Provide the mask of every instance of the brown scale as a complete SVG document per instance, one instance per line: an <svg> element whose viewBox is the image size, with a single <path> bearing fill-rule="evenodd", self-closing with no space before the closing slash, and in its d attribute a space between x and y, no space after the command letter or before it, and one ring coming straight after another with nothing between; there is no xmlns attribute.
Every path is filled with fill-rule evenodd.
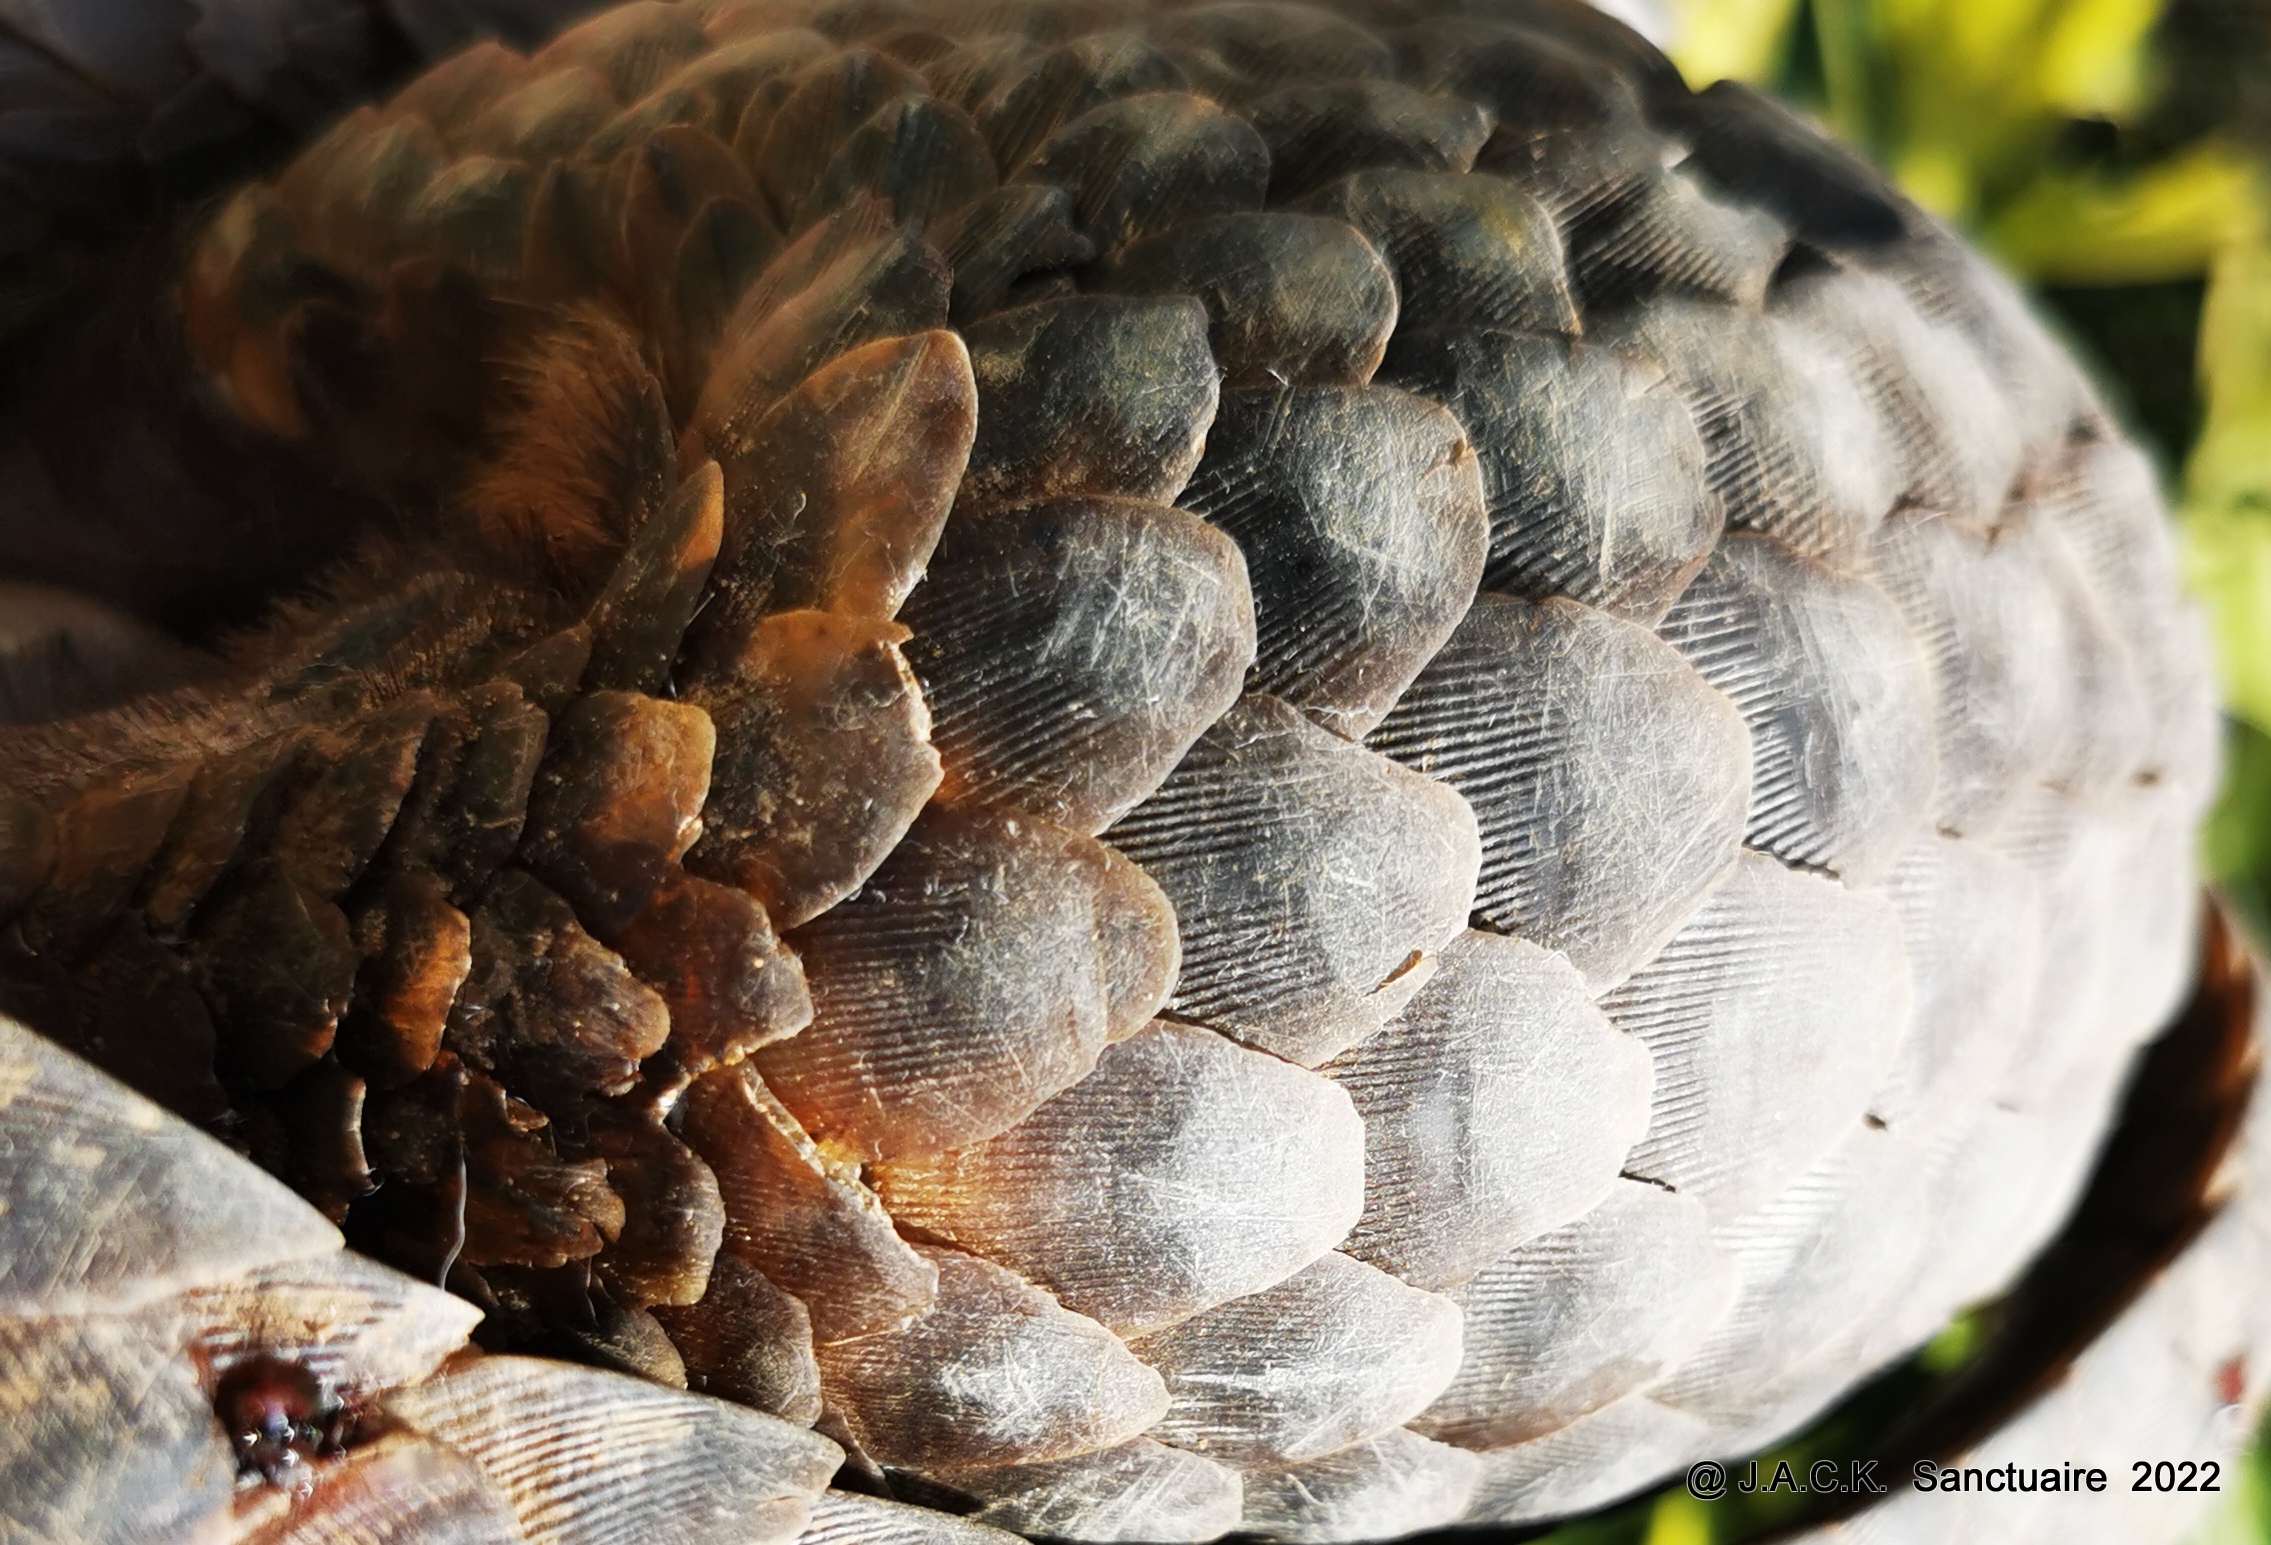
<svg viewBox="0 0 2271 1545"><path fill-rule="evenodd" d="M811 1322L805 1305L737 1256L722 1252L713 1263L704 1295L689 1305L657 1308L653 1316L683 1357L687 1386L806 1424L818 1420L822 1409L818 1366L813 1356Z"/></svg>
<svg viewBox="0 0 2271 1545"><path fill-rule="evenodd" d="M718 686L696 685L690 696L711 711L720 747L703 837L687 856L694 873L747 890L784 926L805 922L845 898L887 856L939 783L939 763L928 741L929 712L898 648L905 634L898 624L801 609L773 615L757 626Z"/></svg>
<svg viewBox="0 0 2271 1545"><path fill-rule="evenodd" d="M1244 387L1276 382L1299 386L1364 385L1379 365L1398 314L1395 284L1384 262L1360 232L1340 221L1276 212L1215 217L1151 237L1122 253L1110 267L1110 287L1126 293L1198 296L1209 310L1211 349L1229 384Z"/></svg>
<svg viewBox="0 0 2271 1545"><path fill-rule="evenodd" d="M0 1466L9 1477L9 1518L50 1538L128 1542L212 1538L261 1545L309 1545L340 1540L519 1545L559 1518L607 1536L677 1543L731 1537L786 1544L841 1457L834 1446L787 1422L668 1388L679 1359L652 1315L606 1303L561 1330L563 1348L580 1337L588 1358L639 1366L640 1378L524 1358L486 1358L464 1346L478 1308L346 1250L318 1215L250 1165L24 1029L0 1024L0 1062L9 1072L0 1128L12 1153L41 1152L39 1183L11 1186L0 1277L0 1362L7 1370Z"/></svg>
<svg viewBox="0 0 2271 1545"><path fill-rule="evenodd" d="M915 334L852 347L780 395L766 382L763 358L726 354L687 435L687 455L715 455L723 472L725 536L688 651L692 664L718 670L761 617L806 607L856 617L890 618L911 590L936 542L970 451L975 409L968 353L954 334L931 328L927 309ZM853 277L862 283L872 275L864 266Z"/></svg>
<svg viewBox="0 0 2271 1545"><path fill-rule="evenodd" d="M350 114L278 179L226 203L197 238L171 328L229 431L323 469L353 563L172 697L1 750L0 1006L70 1040L287 1177L362 1247L480 1305L488 1344L566 1356L750 1404L855 1440L860 1465L923 1469L1004 1525L1077 1536L1146 1476L1205 1534L1238 1524L1234 1475L1137 1435L1167 1409L1159 1377L1117 1337L1283 1284L1343 1235L1362 1203L1361 1125L1339 1088L1299 1066L1352 1057L1422 993L1496 867L1492 807L1421 775L1439 644L1465 637L1476 577L1566 593L1618 499L1599 468L1515 488L1516 404L1582 372L1586 407L1739 496L1840 553L1883 511L1804 456L1833 435L1701 391L1689 354L1790 375L1758 307L1807 194L1841 170L1721 96L1691 101L1645 44L1561 0L1518 0L1507 19L1229 5L1147 17L1118 6L847 5L791 16L768 0L646 4L606 11L531 56L482 44L383 105ZM322 1480L342 1518L390 1481L481 1533L498 1514L439 1452L516 1466L512 1507L541 1508L592 1457L691 1475L764 1447L732 1411L658 1454L662 1393L491 1357L391 1398L388 1431ZM1648 622L1677 605L1721 511L1666 498L1646 572L1584 593ZM1403 1459L1453 1495L1473 1460L1395 1432L1314 1483L1320 1498ZM1140 1160L1185 1251L1172 1280L1118 1250ZM1679 296L1701 342L1611 322L1609 306ZM1609 986L1679 923L1672 905L1589 967ZM1726 205L1728 151L1765 136L1769 185ZM1179 1110L1224 1172L1204 1197L1168 1143ZM1287 1470L1247 1481L1251 1526L1306 1484ZM1642 629L1558 599L1572 623L1672 657ZM311 1404L294 1379L251 1392L255 1426ZM1667 173L1657 120L1691 124L1701 164ZM1506 381L1476 379L1466 353L1525 333ZM1456 391L1509 419L1478 432L1433 400ZM746 1510L784 1539L800 1504L777 1490ZM1260 1262L1249 1223L1307 1197ZM503 1431L476 1415L510 1394L540 1413ZM1560 545L1534 554L1509 529L1537 509ZM1608 370L1602 340L1674 359ZM781 1436L817 1486L833 1460Z"/></svg>
<svg viewBox="0 0 2271 1545"><path fill-rule="evenodd" d="M1333 210L1262 216L1273 165L1264 134L1190 85L1277 103L1263 120L1309 171L1464 167L1489 126L1454 98L1396 96L1391 55L1358 26L1324 19L1289 43L1221 11L1158 34L987 52L908 24L829 19L850 50L726 7L709 18L646 4L601 16L529 59L487 45L332 131L269 192L248 190L210 228L187 290L189 345L235 412L382 492L442 510L469 588L518 567L539 589L523 613L454 620L442 595L401 607L381 579L358 620L304 648L264 740L136 771L78 811L8 844L29 929L99 958L64 984L84 1040L139 1010L191 1045L210 1034L218 1085L141 1048L143 1082L230 1131L377 1249L489 1303L502 1333L666 1372L654 1327L713 1349L682 1366L752 1392L783 1376L727 1366L710 1327L768 1314L767 1277L803 1296L822 1343L920 1309L936 1273L902 1246L858 1176L805 1132L886 1151L991 1135L1066 1085L1159 1005L1175 975L1176 943L1158 889L1110 848L1012 809L924 809L942 774L901 611L959 502L971 512L937 571L972 592L1019 583L985 567L985 530L1026 528L1050 496L1076 553L1053 607L1068 623L1106 600L1080 573L1157 549L1160 620L1199 604L1214 620L1159 632L1094 681L1009 657L944 588L916 607L922 677L958 705L1006 670L1037 672L1064 705L1024 725L955 719L953 796L1016 794L1090 829L1144 798L1234 693L1254 638L1242 567L1219 533L1160 526L1206 445L1223 379L1361 387L1387 347L1397 264L1449 262L1400 237L1377 248ZM831 1045L896 1044L939 1013L1014 1041L1029 1087L1006 1089L983 1058L969 1070L994 1104L891 1126L846 1104ZM1483 290L1523 297L1522 320L1567 326L1549 246L1522 236ZM1188 299L1074 296L1078 268L1113 252L1112 287L1178 296L1202 268L1312 269ZM929 1003L900 980L903 926L964 942L935 961ZM1454 432L1420 461L1450 457L1463 529L1474 526L1471 458ZM813 1275L794 1240L822 1236L842 1260ZM56 980L44 959L9 974L13 994ZM1352 83L1316 100L1288 94L1317 74ZM1164 699L1151 655L1189 662ZM1186 595L1189 557L1223 578ZM1050 1020L1065 993L1084 1004L1075 1026ZM1433 935L1376 970L1409 970ZM1351 666L1400 680L1416 662ZM1473 584L1464 541L1449 586Z"/></svg>
<svg viewBox="0 0 2271 1545"><path fill-rule="evenodd" d="M682 1131L689 1143L709 1160L719 1181L728 1220L723 1250L807 1302L813 1337L822 1344L866 1335L900 1322L926 1304L936 1290L937 1269L900 1238L882 1204L860 1179L860 1166L823 1152L749 1064L706 1073L689 1091Z"/></svg>
<svg viewBox="0 0 2271 1545"><path fill-rule="evenodd" d="M699 1300L723 1222L708 1169L661 1127L651 1106L615 1100L668 1035L667 1009L531 875L487 873L520 841L532 862L583 897L597 923L621 928L662 888L693 833L708 771L707 721L697 710L614 691L566 698L562 734L546 736L545 716L507 679L446 705L415 694L343 736L321 735L280 778L275 755L218 760L216 779L156 774L102 797L148 816L94 825L99 806L83 799L49 842L66 854L25 916L36 940L55 949L88 929L73 918L147 891L178 918L217 833L250 833L185 915L189 971L131 910L103 938L100 968L65 979L92 1034L136 1007L146 1018L175 980L174 1026L215 1013L227 1028L217 1049L239 1140L333 1213L357 1239L430 1272L597 1262L601 1277L630 1302ZM595 651L575 643L519 656L528 687L556 701ZM145 1045L145 1082L208 1121L226 1106L166 1081L182 1065L179 1046ZM620 734L627 713L634 729L654 715L698 731L688 783L668 754L622 763L618 753L679 744L670 735ZM652 608L634 606L626 623L604 609L594 620L607 659L636 662ZM770 941L762 913L735 892L723 906L694 890L695 913L718 912L729 938ZM682 564L627 564L618 599L672 586ZM782 957L792 991L781 1010L758 988L748 1008L797 1028L805 1014L792 958ZM237 788L269 773L264 809ZM499 1072L538 1102L517 1098L481 1069Z"/></svg>

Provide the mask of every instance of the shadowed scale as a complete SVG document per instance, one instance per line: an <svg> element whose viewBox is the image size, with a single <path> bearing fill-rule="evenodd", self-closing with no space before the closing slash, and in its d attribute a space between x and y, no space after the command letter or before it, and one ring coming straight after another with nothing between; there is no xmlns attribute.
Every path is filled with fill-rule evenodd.
<svg viewBox="0 0 2271 1545"><path fill-rule="evenodd" d="M2214 782L2213 699L2148 468L2009 285L1859 162L1739 88L1692 92L1645 40L1571 0L1222 4L743 0L208 0L165 41L100 0L0 21L0 88L109 99L140 129L91 142L83 199L0 144L0 325L19 351L0 419L0 1398L0 1513L47 1539L460 1541L1349 1541L1587 1510L1701 1458L1767 1443L2006 1282L2070 1209L2131 1058L2179 997L2193 958L2189 835Z"/></svg>

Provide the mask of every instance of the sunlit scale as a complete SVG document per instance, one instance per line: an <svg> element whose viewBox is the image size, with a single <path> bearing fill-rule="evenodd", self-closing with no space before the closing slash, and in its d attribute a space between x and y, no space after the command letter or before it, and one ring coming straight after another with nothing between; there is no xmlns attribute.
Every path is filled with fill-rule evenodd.
<svg viewBox="0 0 2271 1545"><path fill-rule="evenodd" d="M1462 1522L1550 1520L1784 1433L2009 1278L2066 1213L2132 1054L2169 1011L2191 965L2189 834L2212 782L2213 706L2146 465L2002 281L1850 154L1735 87L1691 95L1647 44L1572 0L1469 7L642 0L527 48L476 43L199 216L146 318L179 344L147 454L263 499L338 512L331 550L278 550L229 660L169 657L131 708L58 677L89 712L0 738L0 1019L0 1097L1 1501L52 1537L298 1539L897 1541L1373 1539Z"/></svg>

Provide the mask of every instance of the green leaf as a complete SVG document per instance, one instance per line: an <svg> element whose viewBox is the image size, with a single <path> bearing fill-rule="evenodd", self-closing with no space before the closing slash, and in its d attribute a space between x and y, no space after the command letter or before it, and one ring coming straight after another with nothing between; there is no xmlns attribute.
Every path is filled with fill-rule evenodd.
<svg viewBox="0 0 2271 1545"><path fill-rule="evenodd" d="M1870 144L1877 126L1871 67L1875 29L1871 0L1810 0L1810 13L1819 54L1820 74L1825 96L1824 113L1830 127L1848 142Z"/></svg>
<svg viewBox="0 0 2271 1545"><path fill-rule="evenodd" d="M1685 1490L1683 1486L1666 1491L1657 1501L1650 1514L1648 1531L1641 1545L1714 1545L1715 1537L1711 1510Z"/></svg>
<svg viewBox="0 0 2271 1545"><path fill-rule="evenodd" d="M2235 1469L2224 1505L2216 1510L2204 1527L2192 1535L2187 1545L2263 1545L2271 1540L2271 1425L2260 1431L2246 1456Z"/></svg>
<svg viewBox="0 0 2271 1545"><path fill-rule="evenodd" d="M1976 179L1970 160L1960 149L1943 144L1925 144L1912 146L1899 157L1893 168L1896 182L1923 207L1945 219L1960 220L1970 209L1975 195Z"/></svg>
<svg viewBox="0 0 2271 1545"><path fill-rule="evenodd" d="M2065 170L2046 170L2000 211L1983 234L1997 256L2032 279L2054 283L2136 283L2188 276L2203 272L2248 229L2255 217L2256 169L2249 159L2220 143L2206 142L2124 177Z"/></svg>
<svg viewBox="0 0 2271 1545"><path fill-rule="evenodd" d="M1959 1314L1918 1351L1917 1358L1921 1367L1936 1375L1950 1374L1968 1364L1985 1345L1988 1334L1987 1318L1983 1312L1975 1310Z"/></svg>
<svg viewBox="0 0 2271 1545"><path fill-rule="evenodd" d="M2203 310L2199 359L2206 402L2203 429L2185 469L2186 494L2180 529L2185 580L2206 608L2227 710L2260 730L2271 731L2271 242L2256 186L2236 201L2239 232L2215 257ZM2236 840L2228 826L2221 840L2228 848ZM2211 864L2239 863L2211 856Z"/></svg>
<svg viewBox="0 0 2271 1545"><path fill-rule="evenodd" d="M1797 9L1798 0L1683 0L1673 7L1674 34L1669 53L1690 83L1701 86L1724 78L1757 83L1765 81L1780 61Z"/></svg>
<svg viewBox="0 0 2271 1545"><path fill-rule="evenodd" d="M2186 468L2186 504L2191 513L2271 508L2271 249L2260 191L2256 189L2246 201L2240 235L2218 254L2211 268L2201 325L2199 359L2205 406L2203 429Z"/></svg>
<svg viewBox="0 0 2271 1545"><path fill-rule="evenodd" d="M2044 33L2034 72L2034 88L2041 101L2071 116L2124 117L2140 105L2148 73L2145 42L2160 9L2158 0L2070 0Z"/></svg>
<svg viewBox="0 0 2271 1545"><path fill-rule="evenodd" d="M2271 874L2271 738L2243 721L2233 720L2228 724L2223 785L2201 835L2201 865L2207 878L2246 902Z"/></svg>
<svg viewBox="0 0 2271 1545"><path fill-rule="evenodd" d="M2181 540L2186 582L2206 607L2226 708L2261 729L2271 730L2271 505L2253 508L2237 507L2192 512L2182 521Z"/></svg>

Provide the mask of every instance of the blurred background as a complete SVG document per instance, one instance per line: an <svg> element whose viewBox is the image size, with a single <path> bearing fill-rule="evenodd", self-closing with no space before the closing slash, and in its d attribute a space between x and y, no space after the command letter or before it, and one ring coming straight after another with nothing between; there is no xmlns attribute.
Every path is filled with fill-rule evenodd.
<svg viewBox="0 0 2271 1545"><path fill-rule="evenodd" d="M2271 943L2271 0L1630 0L1607 3L1663 40L1693 86L1732 77L1776 91L1874 155L1918 202L1959 226L2031 287L2041 310L2096 372L2102 392L2160 461L2191 585L2209 615L2228 709L2227 782L2203 840L2202 863L2262 943ZM1765 1536L1791 1516L1793 1499L1735 1497L1705 1506L1676 1489L1550 1536L1550 1545L1718 1545ZM1967 1359L1992 1313L1952 1326L1923 1352L1780 1452L1798 1458L1865 1451L1870 1429ZM2271 1545L2271 1428L2266 1428L2197 1545Z"/></svg>

